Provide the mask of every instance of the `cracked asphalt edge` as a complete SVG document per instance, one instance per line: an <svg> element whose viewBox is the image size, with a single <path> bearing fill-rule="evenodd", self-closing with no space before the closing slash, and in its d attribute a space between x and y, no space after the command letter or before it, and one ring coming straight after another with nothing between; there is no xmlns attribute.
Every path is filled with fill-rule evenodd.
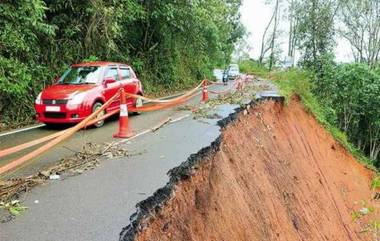
<svg viewBox="0 0 380 241"><path fill-rule="evenodd" d="M138 233L149 226L149 220L157 214L174 195L176 185L180 182L189 178L195 173L197 169L203 161L207 161L207 157L212 156L220 149L222 130L228 126L229 124L237 119L239 114L254 106L259 104L264 101L271 100L284 103L285 98L277 93L266 93L262 95L256 95L255 100L250 100L241 106L234 109L234 112L230 114L226 117L218 121L217 124L221 129L220 133L210 145L203 148L196 153L191 155L180 165L168 171L169 180L165 186L155 191L153 195L142 201L136 204L136 211L129 217L130 223L125 227L120 231L119 241L134 241Z"/></svg>

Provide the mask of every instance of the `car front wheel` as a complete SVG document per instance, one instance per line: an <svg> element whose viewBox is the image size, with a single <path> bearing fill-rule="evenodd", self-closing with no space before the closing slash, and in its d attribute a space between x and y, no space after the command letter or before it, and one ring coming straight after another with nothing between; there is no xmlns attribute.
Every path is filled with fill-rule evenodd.
<svg viewBox="0 0 380 241"><path fill-rule="evenodd" d="M93 113L102 107L103 104L99 102L97 102L93 105L92 112ZM98 128L103 126L104 124L104 120L101 120L97 122L93 125ZM96 118L99 118L105 115L105 110L102 110L97 116Z"/></svg>

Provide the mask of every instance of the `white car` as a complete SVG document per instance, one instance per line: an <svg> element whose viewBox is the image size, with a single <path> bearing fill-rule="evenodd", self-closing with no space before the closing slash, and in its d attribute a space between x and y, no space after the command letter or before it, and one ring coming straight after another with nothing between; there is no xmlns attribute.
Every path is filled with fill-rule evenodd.
<svg viewBox="0 0 380 241"><path fill-rule="evenodd" d="M234 79L240 75L240 73L239 66L236 64L230 64L228 68L228 78L229 80Z"/></svg>

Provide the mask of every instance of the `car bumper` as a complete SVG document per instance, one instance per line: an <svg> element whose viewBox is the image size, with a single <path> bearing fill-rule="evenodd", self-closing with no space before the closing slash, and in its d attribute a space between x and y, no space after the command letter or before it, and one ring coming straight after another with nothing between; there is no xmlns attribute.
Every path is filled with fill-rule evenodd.
<svg viewBox="0 0 380 241"><path fill-rule="evenodd" d="M53 107L42 104L35 104L36 117L38 122L45 123L55 123L59 124L72 123L77 123L81 121L91 114L91 110L86 108L81 107L80 105L76 106L69 107L65 105L57 105L53 106L56 110L51 111L49 108Z"/></svg>

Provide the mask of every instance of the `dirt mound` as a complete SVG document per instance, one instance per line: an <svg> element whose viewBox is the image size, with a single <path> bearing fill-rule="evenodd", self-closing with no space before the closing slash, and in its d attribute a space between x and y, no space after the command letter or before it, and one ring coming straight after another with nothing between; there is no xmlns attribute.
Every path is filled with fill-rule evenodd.
<svg viewBox="0 0 380 241"><path fill-rule="evenodd" d="M190 178L180 181L175 187L175 191L165 205L151 214L146 226L135 235L134 240L224 240L228 241L239 240L259 241L266 240L343 240L377 240L376 224L377 204L370 199L374 195L369 187L373 173L361 165L319 125L313 117L307 113L298 100L293 100L287 108L276 102L267 102L251 109L248 115L239 114L238 118L223 131L217 151L204 159Z"/></svg>

